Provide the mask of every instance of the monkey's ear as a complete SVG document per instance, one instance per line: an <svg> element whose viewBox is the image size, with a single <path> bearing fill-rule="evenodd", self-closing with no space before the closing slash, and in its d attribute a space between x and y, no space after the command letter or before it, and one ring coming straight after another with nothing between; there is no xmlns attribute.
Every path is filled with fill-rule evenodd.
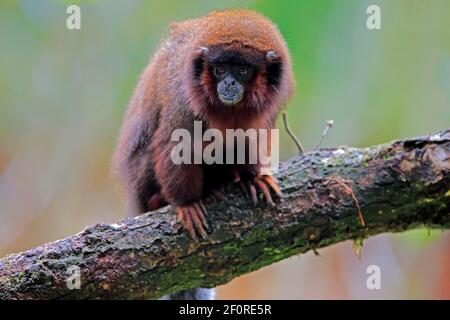
<svg viewBox="0 0 450 320"><path fill-rule="evenodd" d="M266 60L269 62L275 62L280 61L281 57L278 52L271 50L266 53Z"/></svg>
<svg viewBox="0 0 450 320"><path fill-rule="evenodd" d="M199 46L196 51L197 54L200 55L204 55L208 54L209 50L209 48L204 46Z"/></svg>
<svg viewBox="0 0 450 320"><path fill-rule="evenodd" d="M204 66L205 62L205 57L209 51L209 48L202 46L200 46L194 49L194 57L192 62L193 70L194 81L198 81L203 71Z"/></svg>

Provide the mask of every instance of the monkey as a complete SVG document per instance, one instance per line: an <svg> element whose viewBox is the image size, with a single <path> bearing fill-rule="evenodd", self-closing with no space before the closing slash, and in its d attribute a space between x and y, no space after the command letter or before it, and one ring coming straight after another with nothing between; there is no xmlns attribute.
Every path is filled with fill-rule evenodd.
<svg viewBox="0 0 450 320"><path fill-rule="evenodd" d="M246 164L173 164L171 153L176 143L170 138L175 129L182 128L192 133L195 121L201 121L203 130L212 128L224 133L228 129L274 129L277 115L293 94L294 82L290 56L285 41L275 24L259 13L246 9L233 9L221 11L214 11L203 17L170 24L170 34L153 56L141 76L125 115L113 160L113 166L126 193L129 216L135 216L169 204L176 209L178 220L193 239L207 236L208 225L206 208L203 201L220 193L221 186L237 182L244 186L253 203L257 202L257 194L261 193L268 204L274 205L272 195L281 199L281 191L275 178L269 174L262 174L262 163ZM188 290L172 297L189 299L202 298L203 294L196 295L199 291ZM270 140L267 147L270 154Z"/></svg>

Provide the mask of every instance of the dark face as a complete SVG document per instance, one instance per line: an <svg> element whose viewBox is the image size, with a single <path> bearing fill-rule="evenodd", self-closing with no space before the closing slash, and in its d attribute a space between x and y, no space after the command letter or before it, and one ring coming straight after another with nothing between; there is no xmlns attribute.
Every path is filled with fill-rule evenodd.
<svg viewBox="0 0 450 320"><path fill-rule="evenodd" d="M243 107L260 112L266 109L280 93L283 70L281 57L277 52L272 50L264 52L248 47L236 45L231 49L223 44L218 46L205 47L201 46L194 49L190 73L187 84L189 99L194 103L190 104L199 112L220 110L220 108L207 108L216 105L224 106L223 110L231 111L238 108Z"/></svg>
<svg viewBox="0 0 450 320"><path fill-rule="evenodd" d="M240 102L244 96L246 88L254 73L254 67L246 64L219 63L211 65L216 84L218 96L222 103L232 106Z"/></svg>

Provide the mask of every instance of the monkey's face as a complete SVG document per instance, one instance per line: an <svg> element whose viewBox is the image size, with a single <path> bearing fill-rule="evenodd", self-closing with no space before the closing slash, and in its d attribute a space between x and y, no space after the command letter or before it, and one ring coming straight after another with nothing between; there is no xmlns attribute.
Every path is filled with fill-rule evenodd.
<svg viewBox="0 0 450 320"><path fill-rule="evenodd" d="M251 65L243 64L220 63L212 65L213 74L215 79L217 93L220 100L223 104L231 106L239 103L244 96L247 85L251 79L254 71L254 69Z"/></svg>
<svg viewBox="0 0 450 320"><path fill-rule="evenodd" d="M200 110L209 110L231 112L244 109L255 110L259 112L269 108L272 102L276 100L279 95L283 72L281 56L274 51L262 52L252 48L248 48L242 45L234 46L221 46L201 47L195 54L188 74L190 75L187 82L189 100L194 101L193 105Z"/></svg>

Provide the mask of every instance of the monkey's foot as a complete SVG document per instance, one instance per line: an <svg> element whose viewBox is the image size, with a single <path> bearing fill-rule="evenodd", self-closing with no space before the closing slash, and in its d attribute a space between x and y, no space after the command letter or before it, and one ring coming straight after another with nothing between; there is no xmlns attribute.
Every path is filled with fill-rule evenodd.
<svg viewBox="0 0 450 320"><path fill-rule="evenodd" d="M251 180L243 181L238 181L241 187L245 193L249 195L253 203L256 205L258 200L257 194L257 190L261 191L267 203L271 206L275 206L275 203L273 199L271 193L271 189L278 199L282 197L282 193L277 181L275 178L269 175L259 175Z"/></svg>
<svg viewBox="0 0 450 320"><path fill-rule="evenodd" d="M205 228L209 229L206 219L206 209L202 202L198 201L186 206L178 207L177 208L178 219L186 230L188 231L191 237L195 240L197 240L196 233L204 239L206 238L206 233Z"/></svg>

